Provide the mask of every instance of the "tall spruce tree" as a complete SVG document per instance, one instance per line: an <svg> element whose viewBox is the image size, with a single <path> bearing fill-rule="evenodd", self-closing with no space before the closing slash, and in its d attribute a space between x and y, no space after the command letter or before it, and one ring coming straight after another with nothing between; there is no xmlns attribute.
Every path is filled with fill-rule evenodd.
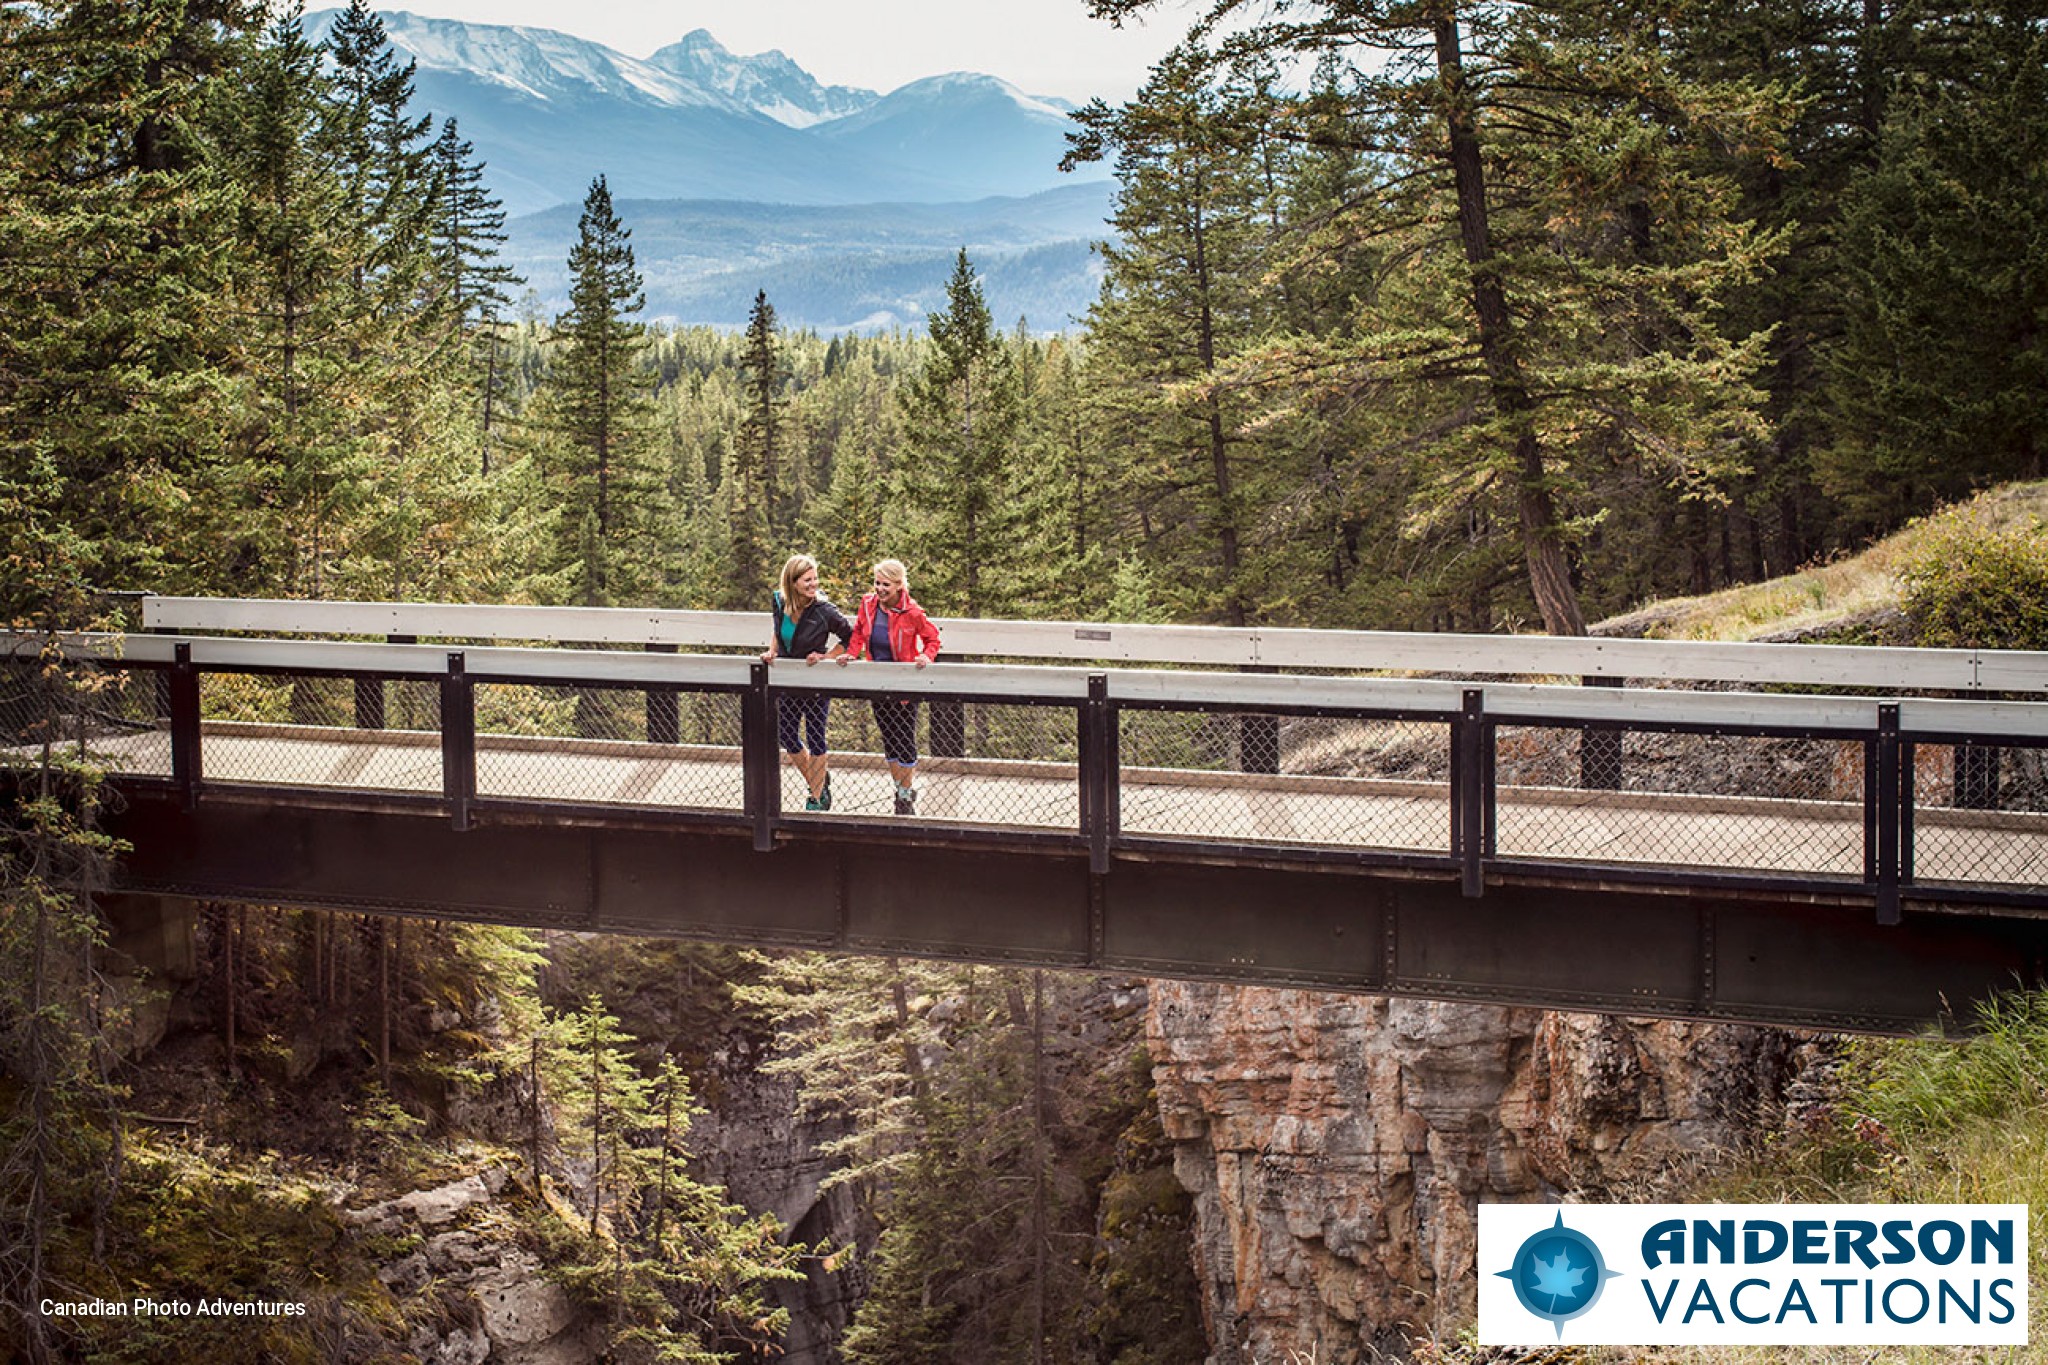
<svg viewBox="0 0 2048 1365"><path fill-rule="evenodd" d="M34 1365L86 1355L72 1321L44 1312L50 1297L69 1297L96 1241L104 1246L125 1160L122 1108L107 1031L117 1012L98 957L106 929L100 906L114 851L98 825L99 774L70 748L79 719L108 704L107 680L70 668L56 642L60 632L110 625L99 587L162 582L161 556L189 545L177 506L221 453L225 295L218 269L229 230L229 199L207 166L199 129L209 81L247 19L232 8L144 0L121 6L66 3L0 6L0 315L0 524L8 528L0 568L0 623L42 639L43 652L8 670L10 747L0 761L11 798L0 842L0 1314L10 1346Z"/></svg>
<svg viewBox="0 0 2048 1365"><path fill-rule="evenodd" d="M459 135L457 119L446 118L432 149L434 167L432 181L437 193L430 231L438 285L462 333L464 368L473 378L479 429L479 470L490 473L494 428L502 420L509 382L505 358L505 319L511 303L511 291L525 282L512 267L498 258L506 239L503 203L490 193L484 179L484 163L475 157L473 145Z"/></svg>
<svg viewBox="0 0 2048 1365"><path fill-rule="evenodd" d="M241 186L240 259L235 277L242 383L242 457L222 472L231 485L215 491L241 517L239 526L225 527L242 584L281 595L328 596L351 550L351 535L375 473L358 416L365 403L358 385L365 371L353 282L354 250L334 142L324 134L331 106L319 51L306 37L296 12L272 22L236 86L224 92L213 124L224 170Z"/></svg>
<svg viewBox="0 0 2048 1365"><path fill-rule="evenodd" d="M762 290L753 303L739 353L739 378L742 415L732 448L727 505L731 591L726 605L737 607L759 601L760 585L773 578L781 562L773 547L788 542L797 503L795 459L787 435L784 392L789 370L778 346L775 310Z"/></svg>
<svg viewBox="0 0 2048 1365"><path fill-rule="evenodd" d="M342 185L341 228L346 240L346 267L358 300L354 309L359 327L381 322L402 326L403 315L415 306L433 259L427 246L436 202L435 163L426 135L432 118L411 111L415 61L399 64L379 15L363 0L351 0L331 26L325 43L331 107L322 129Z"/></svg>
<svg viewBox="0 0 2048 1365"><path fill-rule="evenodd" d="M905 442L900 467L907 535L916 560L919 585L948 614L993 617L1013 608L1017 591L1013 576L1019 563L1017 439L1023 415L1021 382L1010 346L995 328L978 278L963 247L946 286L946 309L927 316L929 345L922 368L901 389Z"/></svg>
<svg viewBox="0 0 2048 1365"><path fill-rule="evenodd" d="M675 543L666 481L657 464L652 431L653 408L649 379L640 364L646 329L634 317L645 304L628 230L615 213L605 176L597 176L586 195L568 262L571 275L570 308L555 320L555 344L561 349L546 390L555 440L549 456L553 484L562 515L558 560L571 573L573 599L586 606L648 601L662 596L673 570Z"/></svg>
<svg viewBox="0 0 2048 1365"><path fill-rule="evenodd" d="M1248 503L1240 403L1213 382L1220 367L1248 346L1259 322L1264 196L1246 127L1229 117L1209 63L1185 45L1161 60L1139 97L1119 110L1097 101L1080 112L1068 164L1114 155L1119 188L1111 219L1119 237L1101 247L1106 266L1102 292L1089 314L1091 378L1115 444L1124 450L1123 500L1153 559L1176 568L1192 599L1175 604L1187 613L1244 625L1257 614L1260 593L1248 570Z"/></svg>
<svg viewBox="0 0 2048 1365"><path fill-rule="evenodd" d="M1860 533L1886 528L1940 500L1951 500L1992 483L2048 474L2048 29L2037 7L1969 4L1913 14L1911 78L1897 80L1885 104L1875 165L1851 185L1841 202L1842 335L1822 352L1829 442L1816 457L1818 479L1845 505L1850 525Z"/></svg>
<svg viewBox="0 0 2048 1365"><path fill-rule="evenodd" d="M693 1110L687 1079L666 1055L650 1078L633 1061L630 1037L594 992L577 1009L550 1016L543 1023L534 1065L567 1129L562 1142L564 1165L588 1163L587 1208L566 1238L555 1272L601 1309L614 1360L633 1362L720 1360L724 1349L743 1343L764 1348L787 1328L787 1311L767 1309L760 1287L768 1281L802 1279L797 1263L810 1248L785 1243L774 1215L750 1216L691 1173L686 1140Z"/></svg>

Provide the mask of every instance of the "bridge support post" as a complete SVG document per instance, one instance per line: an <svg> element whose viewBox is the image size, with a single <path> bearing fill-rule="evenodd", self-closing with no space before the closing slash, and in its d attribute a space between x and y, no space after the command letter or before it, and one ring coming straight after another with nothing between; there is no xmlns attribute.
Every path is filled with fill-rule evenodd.
<svg viewBox="0 0 2048 1365"><path fill-rule="evenodd" d="M354 709L354 721L356 729L379 730L387 728L386 684L382 678L358 676L353 679ZM415 636L391 634L386 636L386 644L416 644Z"/></svg>
<svg viewBox="0 0 2048 1365"><path fill-rule="evenodd" d="M1239 716L1239 770L1245 773L1276 774L1281 770L1280 719L1274 714L1246 713ZM1279 672L1276 667L1264 665L1246 665L1239 671L1257 674L1273 674Z"/></svg>
<svg viewBox="0 0 2048 1365"><path fill-rule="evenodd" d="M646 737L650 743L675 744L680 742L679 704L676 692L668 689L649 689L644 693ZM676 654L678 646L668 643L652 642L645 646L648 653Z"/></svg>
<svg viewBox="0 0 2048 1365"><path fill-rule="evenodd" d="M174 662L168 673L167 683L171 746L172 775L183 808L190 810L195 805L202 780L201 713L199 678L189 642L174 644Z"/></svg>
<svg viewBox="0 0 2048 1365"><path fill-rule="evenodd" d="M1620 790L1623 786L1623 731L1617 724L1596 722L1583 726L1580 739L1580 786L1588 790ZM1623 678L1605 676L1586 676L1581 679L1585 686L1620 689L1626 684Z"/></svg>
<svg viewBox="0 0 2048 1365"><path fill-rule="evenodd" d="M1110 843L1115 832L1117 795L1116 779L1119 763L1115 717L1108 700L1108 675L1096 672L1088 677L1088 697L1080 712L1079 755L1081 828L1089 840L1091 872L1098 876L1108 873Z"/></svg>
<svg viewBox="0 0 2048 1365"><path fill-rule="evenodd" d="M744 810L753 825L753 849L762 852L772 851L775 821L779 813L780 791L780 758L775 740L772 710L774 703L768 688L769 666L756 659L750 666L748 688L742 696L741 735Z"/></svg>
<svg viewBox="0 0 2048 1365"><path fill-rule="evenodd" d="M928 750L935 757L961 758L966 756L966 730L964 702L956 698L939 697L931 700L927 706L928 722Z"/></svg>
<svg viewBox="0 0 2048 1365"><path fill-rule="evenodd" d="M1878 706L1878 733L1873 743L1875 763L1874 818L1876 841L1874 871L1877 923L1888 926L1901 924L1901 836L1903 823L1901 813L1901 747L1899 734L1900 708L1897 703L1883 703Z"/></svg>
<svg viewBox="0 0 2048 1365"><path fill-rule="evenodd" d="M2000 772L2002 764L2001 749L1995 746L1970 744L1953 745L1953 806L1958 809L1995 810L2000 808Z"/></svg>
<svg viewBox="0 0 2048 1365"><path fill-rule="evenodd" d="M1462 891L1467 898L1480 898L1484 891L1484 866L1491 823L1488 810L1492 797L1491 731L1484 715L1484 691L1480 687L1464 689L1461 714L1452 724L1452 853L1460 862Z"/></svg>
<svg viewBox="0 0 2048 1365"><path fill-rule="evenodd" d="M363 730L380 730L386 728L386 712L383 680L376 678L358 676L353 680L355 728Z"/></svg>
<svg viewBox="0 0 2048 1365"><path fill-rule="evenodd" d="M449 806L453 827L460 832L470 829L471 807L476 793L476 746L473 684L466 674L464 653L456 651L447 654L447 670L441 681L441 708L443 772L443 795Z"/></svg>

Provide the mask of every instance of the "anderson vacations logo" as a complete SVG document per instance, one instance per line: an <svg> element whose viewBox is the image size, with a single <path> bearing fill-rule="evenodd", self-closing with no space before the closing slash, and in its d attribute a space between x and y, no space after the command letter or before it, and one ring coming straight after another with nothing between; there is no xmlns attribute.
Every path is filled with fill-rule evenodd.
<svg viewBox="0 0 2048 1365"><path fill-rule="evenodd" d="M2002 1345L2028 1342L2028 1209L2023 1205L1481 1205L1479 1212L1478 1336L1483 1346L1556 1343L1635 1345L1914 1344Z"/></svg>

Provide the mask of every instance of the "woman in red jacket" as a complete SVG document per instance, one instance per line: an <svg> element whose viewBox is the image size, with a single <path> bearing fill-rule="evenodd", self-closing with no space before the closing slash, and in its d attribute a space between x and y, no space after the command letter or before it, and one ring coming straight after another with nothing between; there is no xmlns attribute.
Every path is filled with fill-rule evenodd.
<svg viewBox="0 0 2048 1365"><path fill-rule="evenodd" d="M942 642L937 628L910 595L906 568L899 560L885 559L874 566L873 591L863 597L847 652L838 658L842 665L853 659L906 663L922 669L937 656ZM884 746L884 755L895 784L894 811L898 815L915 813L916 791L913 780L918 759L915 732L918 703L915 699L878 696L871 703Z"/></svg>

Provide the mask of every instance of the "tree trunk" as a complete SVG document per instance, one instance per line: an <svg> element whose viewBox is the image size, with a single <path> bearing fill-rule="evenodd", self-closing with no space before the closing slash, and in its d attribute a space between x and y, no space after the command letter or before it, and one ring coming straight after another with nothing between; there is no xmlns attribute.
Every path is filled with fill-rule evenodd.
<svg viewBox="0 0 2048 1365"><path fill-rule="evenodd" d="M223 907L224 1017L224 1036L227 1070L231 1077L238 1075L237 1058L238 988L237 942L240 934L240 907L230 911Z"/></svg>
<svg viewBox="0 0 2048 1365"><path fill-rule="evenodd" d="M534 1192L538 1199L542 1194L542 1126L540 1066L541 1036L536 1032L530 1043L529 1078L531 1096L530 1115L530 1149L529 1154Z"/></svg>
<svg viewBox="0 0 2048 1365"><path fill-rule="evenodd" d="M1480 352L1496 408L1515 430L1515 465L1520 479L1517 508L1532 596L1550 634L1585 635L1586 625L1570 577L1542 451L1533 426L1534 404L1514 348L1512 322L1491 248L1484 170L1474 113L1463 70L1456 9L1447 7L1434 16L1435 51L1455 183L1459 230L1470 273Z"/></svg>
<svg viewBox="0 0 2048 1365"><path fill-rule="evenodd" d="M487 477L490 473L490 448L492 436L498 349L500 344L500 338L495 319L490 324L485 368L481 434L481 474Z"/></svg>
<svg viewBox="0 0 2048 1365"><path fill-rule="evenodd" d="M1032 1027L1034 1092L1032 1133L1033 1151L1033 1203L1032 1222L1034 1282L1032 1300L1033 1324L1032 1365L1045 1365L1045 1343L1047 1255L1046 1120L1045 1034L1043 1012L1044 970L1033 971Z"/></svg>
<svg viewBox="0 0 2048 1365"><path fill-rule="evenodd" d="M390 944L388 921L379 918L377 932L377 948L379 983L379 1012L378 1067L379 1082L388 1097L390 1093L391 995Z"/></svg>
<svg viewBox="0 0 2048 1365"><path fill-rule="evenodd" d="M887 959L891 977L891 1001L898 1029L899 1041L913 1097L921 1100L924 1090L921 1061L910 1035L907 987L897 959Z"/></svg>
<svg viewBox="0 0 2048 1365"><path fill-rule="evenodd" d="M592 1185L590 1234L594 1239L598 1233L602 1202L602 1063L595 1006L590 1008L590 1041L592 1072Z"/></svg>
<svg viewBox="0 0 2048 1365"><path fill-rule="evenodd" d="M1232 473L1228 456L1227 437L1219 404L1213 396L1205 400L1207 433L1213 485L1218 503L1218 537L1227 598L1226 605L1229 624L1236 627L1246 626L1249 613L1242 593L1241 558ZM1210 275L1205 224L1198 205L1194 215L1195 272L1198 293L1201 300L1197 340L1198 356L1204 373L1213 373L1216 367L1215 324L1210 302Z"/></svg>

